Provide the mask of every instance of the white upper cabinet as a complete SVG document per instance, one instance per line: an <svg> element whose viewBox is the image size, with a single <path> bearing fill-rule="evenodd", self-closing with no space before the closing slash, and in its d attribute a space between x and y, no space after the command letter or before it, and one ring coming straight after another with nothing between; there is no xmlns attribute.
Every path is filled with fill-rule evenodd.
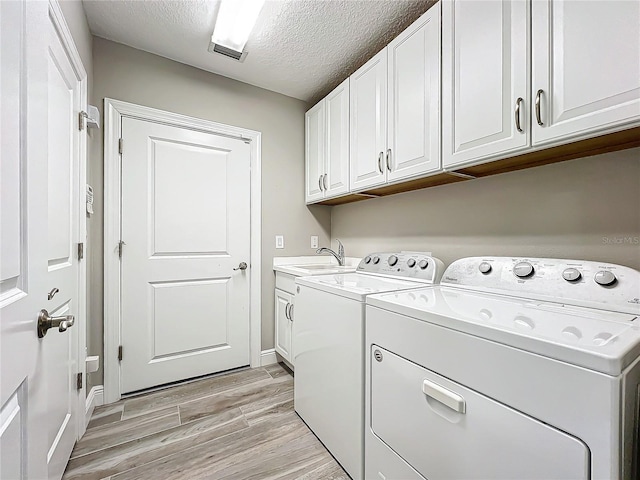
<svg viewBox="0 0 640 480"><path fill-rule="evenodd" d="M324 188L326 189L325 198L329 198L349 192L349 79L347 79L329 94L325 99L326 107L326 152L325 181Z"/></svg>
<svg viewBox="0 0 640 480"><path fill-rule="evenodd" d="M323 182L326 144L325 139L325 104L322 100L305 114L305 148L306 202L309 203L320 200L324 198L324 191Z"/></svg>
<svg viewBox="0 0 640 480"><path fill-rule="evenodd" d="M349 79L347 79L317 104L308 111L305 116L305 164L306 186L305 195L307 203L312 203L336 196L344 194L349 192Z"/></svg>
<svg viewBox="0 0 640 480"><path fill-rule="evenodd" d="M447 0L442 2L442 44L443 122L442 156L444 168L458 166L485 158L504 156L526 149L530 144L528 115L530 111L529 94L530 63L529 56L529 2L524 1L476 0Z"/></svg>
<svg viewBox="0 0 640 480"><path fill-rule="evenodd" d="M352 75L350 92L351 112L351 191L359 191L407 178L420 176L440 169L440 54L441 6L437 3L374 57Z"/></svg>
<svg viewBox="0 0 640 480"><path fill-rule="evenodd" d="M441 7L439 2L410 27L393 40L387 47L388 63L388 136L386 158L388 182L440 170L440 75L441 71L440 42L440 15Z"/></svg>
<svg viewBox="0 0 640 480"><path fill-rule="evenodd" d="M558 139L577 139L638 124L640 120L640 2L633 0L609 1L537 0L532 2L533 68L532 97L534 105L539 102L539 114L535 113L533 117L533 144L558 143Z"/></svg>
<svg viewBox="0 0 640 480"><path fill-rule="evenodd" d="M356 191L386 183L386 166L384 160L387 139L386 122L387 84L387 49L385 48L354 73L350 78L350 153L351 177L350 190Z"/></svg>

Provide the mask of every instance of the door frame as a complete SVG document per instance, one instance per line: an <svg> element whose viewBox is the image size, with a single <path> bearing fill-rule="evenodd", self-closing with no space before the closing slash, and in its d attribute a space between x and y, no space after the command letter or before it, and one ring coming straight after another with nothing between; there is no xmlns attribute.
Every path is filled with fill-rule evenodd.
<svg viewBox="0 0 640 480"><path fill-rule="evenodd" d="M78 228L79 240L87 247L87 225L85 201L87 162L87 122L80 119L81 112L87 112L87 74L67 23L65 19L58 0L48 0L48 16L60 38L62 46L69 60L79 86L78 101L80 108L80 112L72 112L76 116L72 120L80 131L78 138L78 177L79 185L78 204L71 208L78 208ZM78 394L76 409L76 435L79 440L84 433L87 425L86 418L86 367L87 277L87 249L85 247L83 259L78 261L78 287L77 310L78 346L76 362L78 373L82 373L83 385Z"/></svg>
<svg viewBox="0 0 640 480"><path fill-rule="evenodd" d="M259 367L261 363L261 132L223 124L108 98L104 98L105 127L104 142L104 342L104 403L111 403L121 399L121 369L117 354L121 339L121 265L117 247L120 240L121 210L121 157L119 151L119 141L121 134L122 119L126 117L240 139L250 144L251 155L250 172L250 264L251 268L249 314L250 318L250 367Z"/></svg>

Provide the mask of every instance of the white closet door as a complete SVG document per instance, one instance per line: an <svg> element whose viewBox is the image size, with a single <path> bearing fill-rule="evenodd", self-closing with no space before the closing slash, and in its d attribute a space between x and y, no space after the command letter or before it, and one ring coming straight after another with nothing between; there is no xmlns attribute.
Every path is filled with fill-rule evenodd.
<svg viewBox="0 0 640 480"><path fill-rule="evenodd" d="M389 181L424 174L438 170L441 166L440 155L440 74L441 52L440 43L441 21L441 4L437 3L413 24L388 45L388 149L385 155Z"/></svg>
<svg viewBox="0 0 640 480"><path fill-rule="evenodd" d="M508 156L529 146L529 89L529 2L492 0L445 0L442 5L443 102L443 164L445 168L478 162L484 160ZM516 124L516 110L519 104L519 131Z"/></svg>
<svg viewBox="0 0 640 480"><path fill-rule="evenodd" d="M631 0L610 1L540 0L532 3L533 67L532 99L534 103L538 95L540 103L540 126L534 112L533 118L533 144L545 144L575 138L587 137L597 133L618 130L640 124L640 2Z"/></svg>
<svg viewBox="0 0 640 480"><path fill-rule="evenodd" d="M350 148L351 176L350 187L351 191L357 191L386 183L386 169L384 165L384 157L386 149L387 91L387 49L385 48L354 73L350 78Z"/></svg>
<svg viewBox="0 0 640 480"><path fill-rule="evenodd" d="M307 203L312 203L324 198L324 190L323 181L325 158L325 100L323 99L305 114L305 161L306 165L305 172L305 197Z"/></svg>
<svg viewBox="0 0 640 480"><path fill-rule="evenodd" d="M344 194L349 192L349 80L348 78L329 94L324 101L326 106L326 161L324 185L326 189L325 197L332 197Z"/></svg>

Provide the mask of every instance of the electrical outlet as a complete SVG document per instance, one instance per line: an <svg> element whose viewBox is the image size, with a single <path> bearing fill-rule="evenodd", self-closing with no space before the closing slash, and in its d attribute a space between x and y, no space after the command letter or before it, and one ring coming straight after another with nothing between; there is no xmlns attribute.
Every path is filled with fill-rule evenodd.
<svg viewBox="0 0 640 480"><path fill-rule="evenodd" d="M275 241L276 245L275 248L278 249L284 249L284 236L282 235L276 235L275 237Z"/></svg>
<svg viewBox="0 0 640 480"><path fill-rule="evenodd" d="M311 248L313 249L317 249L318 247L318 236L316 235L312 235L311 238Z"/></svg>

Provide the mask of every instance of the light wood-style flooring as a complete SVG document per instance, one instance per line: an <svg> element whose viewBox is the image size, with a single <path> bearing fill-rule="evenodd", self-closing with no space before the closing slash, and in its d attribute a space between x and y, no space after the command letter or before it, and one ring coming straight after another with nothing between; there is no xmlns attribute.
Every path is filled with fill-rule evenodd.
<svg viewBox="0 0 640 480"><path fill-rule="evenodd" d="M349 478L320 442L293 411L293 376L278 364L260 368L239 371L165 389L97 408L85 434L75 447L63 479L127 480L132 479L172 480L177 479L206 479L265 480L269 479L334 480Z"/></svg>

